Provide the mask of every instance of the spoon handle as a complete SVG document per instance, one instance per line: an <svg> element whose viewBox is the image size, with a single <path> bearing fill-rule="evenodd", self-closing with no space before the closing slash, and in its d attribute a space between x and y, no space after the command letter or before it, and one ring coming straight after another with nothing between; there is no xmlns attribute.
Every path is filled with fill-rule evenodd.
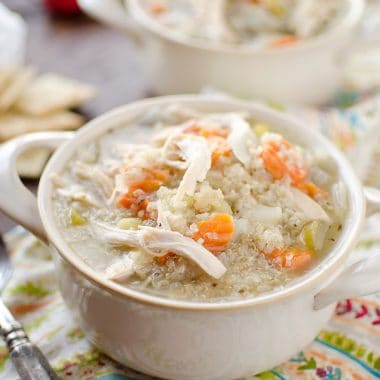
<svg viewBox="0 0 380 380"><path fill-rule="evenodd" d="M2 314L2 318L0 318L0 333L5 341L9 351L10 356L21 380L58 380L58 377L43 354L40 349L31 343L23 328L19 322L18 323L0 299L0 313Z"/></svg>

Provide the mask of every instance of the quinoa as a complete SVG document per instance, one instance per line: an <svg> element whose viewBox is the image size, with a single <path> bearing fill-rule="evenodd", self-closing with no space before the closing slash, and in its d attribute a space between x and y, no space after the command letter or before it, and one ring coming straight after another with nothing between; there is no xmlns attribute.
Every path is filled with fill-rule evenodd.
<svg viewBox="0 0 380 380"><path fill-rule="evenodd" d="M275 48L291 45L316 36L332 28L348 9L347 2L343 0L331 0L327 1L313 0L268 0L256 1L238 0L222 2L200 2L192 0L144 0L141 5L146 14L150 19L169 31L193 38L201 39L211 44L221 43L235 45L248 45L258 49Z"/></svg>
<svg viewBox="0 0 380 380"><path fill-rule="evenodd" d="M172 106L142 115L129 125L110 132L72 157L64 171L51 178L55 187L53 200L56 222L63 237L78 255L100 274L131 288L165 297L214 302L251 297L285 286L295 278L307 272L325 256L339 233L344 215L341 208L334 207L334 192L341 191L340 199L344 199L344 190L333 165L327 165L325 156L287 141L286 137L273 132L271 127L245 113L204 115L195 111ZM212 275L200 267L196 260L180 253L174 244L174 252L156 248L154 252L143 246L112 241L100 232L99 226L109 226L117 237L127 231L137 235L147 228L157 232L168 231L184 237L211 255L210 266L216 260L225 270L221 276Z"/></svg>

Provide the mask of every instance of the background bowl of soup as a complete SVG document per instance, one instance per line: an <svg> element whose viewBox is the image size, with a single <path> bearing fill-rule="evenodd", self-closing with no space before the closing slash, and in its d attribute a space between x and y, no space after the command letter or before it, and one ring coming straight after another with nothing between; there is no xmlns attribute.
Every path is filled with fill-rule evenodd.
<svg viewBox="0 0 380 380"><path fill-rule="evenodd" d="M268 369L286 360L311 341L332 315L334 304L338 299L373 293L380 288L377 276L380 266L380 256L373 256L347 268L347 260L364 222L367 202L369 214L380 210L380 196L377 190L366 188L364 197L362 187L342 153L322 136L283 114L264 107L240 101L211 99L194 96L176 96L145 100L121 107L94 120L77 133L41 133L24 136L3 145L0 150L0 178L2 185L0 192L0 209L49 244L56 265L59 284L63 297L77 318L89 340L114 359L137 370L154 376L171 379L227 379L243 377ZM112 131L126 129L138 117L149 112L154 108L164 109L172 104L179 104L204 113L247 112L256 119L268 124L288 137L289 141L299 143L307 149L323 151L336 166L339 179L347 189L347 209L344 223L334 243L322 259L306 272L301 274L285 285L255 296L221 301L191 300L166 297L137 290L110 280L83 261L63 235L54 213L52 174L62 173L76 154ZM23 150L37 146L54 148L61 144L47 165L41 179L37 199L21 184L15 169L15 159ZM133 142L134 134L130 133L128 138Z"/></svg>
<svg viewBox="0 0 380 380"><path fill-rule="evenodd" d="M150 1L132 0L125 1L125 8L117 1L104 2L96 0L79 0L81 7L89 14L109 24L125 29L132 34L141 46L141 63L144 67L153 90L162 95L197 92L207 85L244 97L258 97L269 101L305 104L320 104L331 100L341 83L345 56L355 36L357 26L362 16L364 8L364 0L339 0L341 9L331 16L332 20L317 33L293 43L293 36L280 33L276 42L273 38L259 38L260 43L228 42L223 40L212 41L208 38L194 36L195 27L179 31L177 26L192 23L179 11L180 20L176 24L162 21L157 17L152 16ZM244 30L244 20L238 20L234 23L242 24ZM204 23L211 23L210 17L206 17ZM265 30L257 35L268 34ZM292 1L279 1L285 4ZM168 2L174 6L177 2ZM307 16L312 19L314 14Z"/></svg>

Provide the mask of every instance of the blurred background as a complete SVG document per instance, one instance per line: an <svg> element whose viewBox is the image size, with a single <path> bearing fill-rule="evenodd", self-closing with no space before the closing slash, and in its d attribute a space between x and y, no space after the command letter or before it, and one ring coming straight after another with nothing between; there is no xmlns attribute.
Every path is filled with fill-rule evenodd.
<svg viewBox="0 0 380 380"><path fill-rule="evenodd" d="M135 45L120 31L105 27L83 15L79 10L75 0L6 0L1 2L11 10L21 15L27 24L26 62L34 67L40 72L54 72L92 84L99 89L97 97L83 107L83 112L92 117L116 106L147 95L148 88L138 64Z"/></svg>

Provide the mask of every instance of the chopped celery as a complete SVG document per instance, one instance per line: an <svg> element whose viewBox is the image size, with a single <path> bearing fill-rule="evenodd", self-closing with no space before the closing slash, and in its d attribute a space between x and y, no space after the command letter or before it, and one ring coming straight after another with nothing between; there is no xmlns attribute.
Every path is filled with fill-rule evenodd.
<svg viewBox="0 0 380 380"><path fill-rule="evenodd" d="M280 17L284 16L285 12L285 9L283 5L277 0L265 0L265 4L269 10L272 14L278 17Z"/></svg>
<svg viewBox="0 0 380 380"><path fill-rule="evenodd" d="M76 226L81 226L87 223L87 218L78 213L75 209L70 209L70 221L71 225Z"/></svg>
<svg viewBox="0 0 380 380"><path fill-rule="evenodd" d="M308 249L315 250L315 245L316 235L318 227L318 223L319 222L315 221L305 226L303 230L303 239L305 244Z"/></svg>
<svg viewBox="0 0 380 380"><path fill-rule="evenodd" d="M258 123L253 126L253 130L257 137L260 137L266 133L269 132L269 127L262 123Z"/></svg>
<svg viewBox="0 0 380 380"><path fill-rule="evenodd" d="M137 218L123 218L117 223L117 227L123 229L137 229L141 223L141 219Z"/></svg>
<svg viewBox="0 0 380 380"><path fill-rule="evenodd" d="M314 251L319 250L323 247L328 227L326 224L320 221L313 221L305 226L302 233L302 237L305 245L309 249Z"/></svg>

